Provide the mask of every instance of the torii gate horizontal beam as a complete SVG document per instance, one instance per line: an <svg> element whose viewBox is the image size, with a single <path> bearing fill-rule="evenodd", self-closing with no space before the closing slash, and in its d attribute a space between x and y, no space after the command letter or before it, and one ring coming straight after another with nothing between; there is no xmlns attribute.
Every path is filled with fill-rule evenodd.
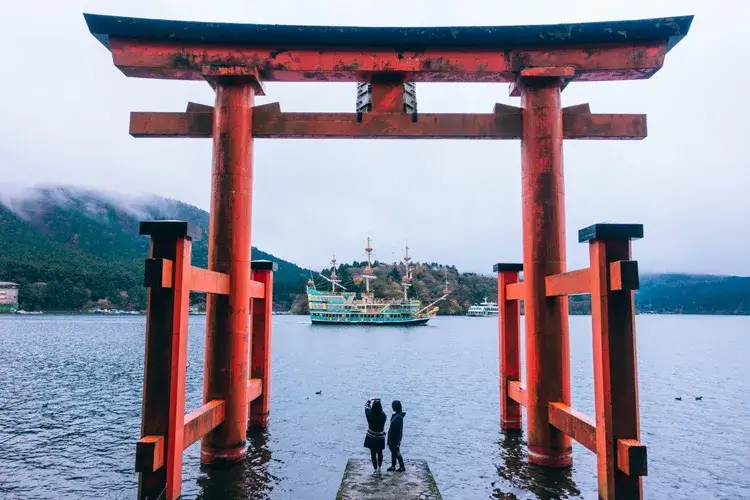
<svg viewBox="0 0 750 500"><path fill-rule="evenodd" d="M198 44L181 44L123 39L111 39L109 43L114 63L126 76L163 79L204 80L204 67L245 66L257 68L264 82L297 82L310 81L359 82L369 80L375 73L401 73L406 80L417 82L515 82L520 69L540 67L570 67L576 71L572 81L596 81L629 80L649 78L662 67L668 48L668 41L655 41L638 44L620 44L597 47L563 47L552 50L539 48L518 48L506 50L476 50L472 51L446 50L406 51L381 49L377 50L322 50L299 49L282 50L257 48L207 46Z"/></svg>
<svg viewBox="0 0 750 500"><path fill-rule="evenodd" d="M281 112L278 102L254 107L253 113L252 135L256 138L335 138L384 139L388 138L417 139L521 139L522 129L521 108L505 105L497 105L495 113L474 114L426 113L415 115L400 113L321 113ZM646 115L638 114L591 114L587 104L563 109L563 130L565 139L643 139L647 136ZM189 103L187 112L131 112L130 134L135 137L212 138L212 107Z"/></svg>
<svg viewBox="0 0 750 500"><path fill-rule="evenodd" d="M574 69L573 81L620 80L648 78L662 66L667 52L687 34L693 16L607 22L522 26L438 27L383 27L297 26L195 22L130 18L85 14L89 29L112 53L114 63L126 76L196 80L204 80L206 66L245 66L257 69L262 81L331 81L354 82L369 81L375 73L401 73L406 81L425 82L514 82L521 71L528 68L565 67Z"/></svg>

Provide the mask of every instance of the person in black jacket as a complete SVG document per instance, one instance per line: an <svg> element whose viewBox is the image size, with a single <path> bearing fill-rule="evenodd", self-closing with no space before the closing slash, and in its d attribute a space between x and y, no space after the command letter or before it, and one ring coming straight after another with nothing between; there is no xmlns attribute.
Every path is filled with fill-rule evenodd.
<svg viewBox="0 0 750 500"><path fill-rule="evenodd" d="M365 447L370 449L372 462L374 469L373 475L379 476L381 473L380 469L382 465L386 434L384 428L387 417L382 408L381 402L379 398L374 398L367 401L365 408L365 413L368 424L368 429L364 443Z"/></svg>
<svg viewBox="0 0 750 500"><path fill-rule="evenodd" d="M404 462L400 452L400 446L403 434L403 421L405 414L402 410L402 406L399 400L392 401L392 408L394 412L391 418L387 436L387 442L391 455L392 466L386 470L391 471L397 470L401 472L405 471ZM396 463L398 459L399 468L396 469Z"/></svg>

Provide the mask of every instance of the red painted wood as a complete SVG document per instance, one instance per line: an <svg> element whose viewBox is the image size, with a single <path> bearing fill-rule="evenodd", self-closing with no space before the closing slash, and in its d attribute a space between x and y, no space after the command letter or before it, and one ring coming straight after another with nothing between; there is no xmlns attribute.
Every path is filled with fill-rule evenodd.
<svg viewBox="0 0 750 500"><path fill-rule="evenodd" d="M253 299L252 316L252 338L250 364L250 378L255 379L260 379L262 386L260 396L252 400L249 405L249 414L248 427L266 427L268 423L268 417L270 409L271 374L271 357L273 286L273 271L268 269L257 269L252 271L253 280L262 283L265 288L264 298Z"/></svg>
<svg viewBox="0 0 750 500"><path fill-rule="evenodd" d="M225 77L215 80L216 102L213 117L213 158L209 245L209 270L229 274L230 285L229 296L209 295L207 301L206 357L204 383L204 403L216 399L225 401L225 422L203 438L201 448L201 463L242 460L246 452L247 391L250 324L250 274L252 187L252 136L251 132L254 85L243 77Z"/></svg>
<svg viewBox="0 0 750 500"><path fill-rule="evenodd" d="M204 293L215 294L228 295L230 290L230 279L228 274L208 270L197 267L192 267L190 271L190 290Z"/></svg>
<svg viewBox="0 0 750 500"><path fill-rule="evenodd" d="M498 274L499 338L500 410L501 430L520 430L522 426L521 406L509 396L509 383L520 381L520 304L518 300L508 299L507 289L508 285L518 282L519 276L518 271L500 271Z"/></svg>
<svg viewBox="0 0 750 500"><path fill-rule="evenodd" d="M525 385L520 382L516 381L510 381L508 384L508 397L515 401L522 406L527 406L527 391Z"/></svg>
<svg viewBox="0 0 750 500"><path fill-rule="evenodd" d="M539 82L532 80L524 82L522 100L523 116L522 164L523 261L525 294L526 376L529 461L538 465L560 467L572 464L571 438L550 425L548 406L550 402L570 403L570 379L568 333L568 297L547 298L545 276L566 272L563 165L562 156L563 125L559 83L549 83L548 78Z"/></svg>
<svg viewBox="0 0 750 500"><path fill-rule="evenodd" d="M596 453L596 437L595 422L589 417L565 404L552 402L549 406L549 418L552 425L588 449Z"/></svg>
<svg viewBox="0 0 750 500"><path fill-rule="evenodd" d="M165 440L163 436L143 436L136 444L136 472L146 472L150 473L155 471L164 466L164 448Z"/></svg>
<svg viewBox="0 0 750 500"><path fill-rule="evenodd" d="M172 309L171 352L169 367L170 374L169 405L169 412L166 442L166 486L164 496L166 500L178 499L181 495L181 483L185 404L186 382L187 348L191 259L191 251L192 245L189 237L177 239L172 281L174 304Z"/></svg>
<svg viewBox="0 0 750 500"><path fill-rule="evenodd" d="M283 112L270 108L258 107L253 114L253 136L257 138L301 138L462 139L511 140L522 139L522 118L520 113L483 113L479 114L437 113L419 113L417 122L412 121L412 116L402 113L364 113L360 121L355 113ZM563 130L565 139L643 139L647 136L646 116L635 114L600 114L571 113L563 115ZM208 138L212 136L211 114L206 112L191 113L147 112L131 112L130 134L135 137Z"/></svg>
<svg viewBox="0 0 750 500"><path fill-rule="evenodd" d="M643 497L642 481L639 475L627 475L618 465L618 439L640 440L637 369L635 339L634 299L632 291L610 291L610 262L630 260L631 254L630 242L626 240L592 240L590 246L594 371L594 380L596 419L596 443L599 498L607 500L618 498L639 499Z"/></svg>
<svg viewBox="0 0 750 500"><path fill-rule="evenodd" d="M155 286L148 288L146 327L141 436L166 436L169 416L170 365L172 344L172 316L174 301L173 289ZM137 457L136 467L140 469L138 491L138 499L156 498L166 489L166 468L153 466L149 468L141 466ZM171 261L175 260L176 239L168 237L152 237L150 245L150 259L166 259Z"/></svg>
<svg viewBox="0 0 750 500"><path fill-rule="evenodd" d="M617 461L618 469L628 476L647 476L647 451L645 446L637 440L631 439L618 439L617 444Z"/></svg>
<svg viewBox="0 0 750 500"><path fill-rule="evenodd" d="M184 432L183 449L187 449L191 445L203 437L224 422L225 416L225 402L220 400L213 400L204 404L184 417Z"/></svg>
<svg viewBox="0 0 750 500"><path fill-rule="evenodd" d="M546 294L548 297L563 296L574 294L590 293L590 286L589 269L587 268L548 276L545 279Z"/></svg>
<svg viewBox="0 0 750 500"><path fill-rule="evenodd" d="M375 80L372 84L372 112L377 113L403 113L404 105L404 86L400 78L395 81L390 81L382 82Z"/></svg>
<svg viewBox="0 0 750 500"><path fill-rule="evenodd" d="M263 299L266 293L265 284L261 282L252 279L249 283L249 289L250 287L249 293L251 298L256 299Z"/></svg>
<svg viewBox="0 0 750 500"><path fill-rule="evenodd" d="M313 50L288 47L281 51L276 48L265 48L157 42L113 37L109 39L109 45L115 65L127 76L192 80L203 80L203 65L223 67L241 64L261 68L264 81L285 81L290 82L317 81L359 82L368 80L373 73L393 72L403 74L409 81L428 82L513 82L520 71L527 68L550 67L569 67L575 69L575 79L586 81L605 80L627 80L648 78L662 66L667 50L667 41L644 42L628 44L607 44L594 47L557 46L552 50L543 47L466 50L426 50L414 51L390 49L357 50L335 49Z"/></svg>
<svg viewBox="0 0 750 500"><path fill-rule="evenodd" d="M263 380L255 378L248 380L248 386L247 395L248 403L253 401L262 395L263 391Z"/></svg>
<svg viewBox="0 0 750 500"><path fill-rule="evenodd" d="M506 287L506 300L524 300L525 292L525 284L522 282L517 282L513 283L509 283Z"/></svg>

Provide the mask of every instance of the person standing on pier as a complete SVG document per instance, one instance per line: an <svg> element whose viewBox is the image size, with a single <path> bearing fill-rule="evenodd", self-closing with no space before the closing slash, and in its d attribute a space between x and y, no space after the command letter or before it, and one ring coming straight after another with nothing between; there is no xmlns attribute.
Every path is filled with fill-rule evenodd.
<svg viewBox="0 0 750 500"><path fill-rule="evenodd" d="M391 417L390 424L387 435L387 442L391 455L391 459L392 465L386 471L392 471L396 470L401 472L405 471L404 462L400 452L400 446L403 434L403 419L406 413L402 411L402 403L398 400L392 401L392 408L394 412ZM399 468L396 469L396 463L398 459Z"/></svg>
<svg viewBox="0 0 750 500"><path fill-rule="evenodd" d="M379 398L372 398L366 402L365 409L365 413L368 424L368 429L364 443L365 448L370 449L372 462L374 469L373 475L380 476L383 459L383 451L385 447L385 442L386 434L384 431L385 423L387 418L382 408L381 402Z"/></svg>

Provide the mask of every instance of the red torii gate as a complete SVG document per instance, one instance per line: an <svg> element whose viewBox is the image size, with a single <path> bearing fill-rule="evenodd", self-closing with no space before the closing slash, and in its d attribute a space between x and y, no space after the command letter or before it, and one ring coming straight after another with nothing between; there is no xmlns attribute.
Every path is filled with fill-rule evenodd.
<svg viewBox="0 0 750 500"><path fill-rule="evenodd" d="M85 15L90 32L110 50L114 63L126 76L207 81L216 91L215 107L189 103L184 113L131 113L130 134L136 137L213 137L213 163L208 271L190 266L190 241L185 223L171 221L142 223L142 233L153 236L145 283L150 286L142 433L137 449L140 498L163 494L169 500L181 493L181 450L202 437L201 460L205 463L243 459L247 425L267 425L270 367L271 263L250 264L253 138L425 138L522 139L523 264L498 264L500 339L501 425L504 430L521 429L520 406L528 410L529 461L536 464L557 467L571 464L571 437L598 454L599 498L641 498L646 449L639 441L639 433L632 291L638 284L637 264L630 260L629 239L643 236L641 225L596 225L581 231L578 239L591 242L591 268L566 273L562 139L643 139L646 135L646 115L592 114L587 104L562 108L561 92L569 82L647 79L662 67L667 52L687 34L693 16L630 21L537 26L413 28L318 27L186 22ZM594 324L596 422L571 409L568 347L567 294L591 292ZM510 82L512 96L521 96L521 108L496 103L492 114L417 113L413 82ZM357 113L286 113L275 103L254 107L254 96L264 94L263 81L331 81L360 83ZM212 293L208 301L204 406L184 416L184 351L189 290ZM518 345L519 307L521 298L526 304L526 385L521 384Z"/></svg>

